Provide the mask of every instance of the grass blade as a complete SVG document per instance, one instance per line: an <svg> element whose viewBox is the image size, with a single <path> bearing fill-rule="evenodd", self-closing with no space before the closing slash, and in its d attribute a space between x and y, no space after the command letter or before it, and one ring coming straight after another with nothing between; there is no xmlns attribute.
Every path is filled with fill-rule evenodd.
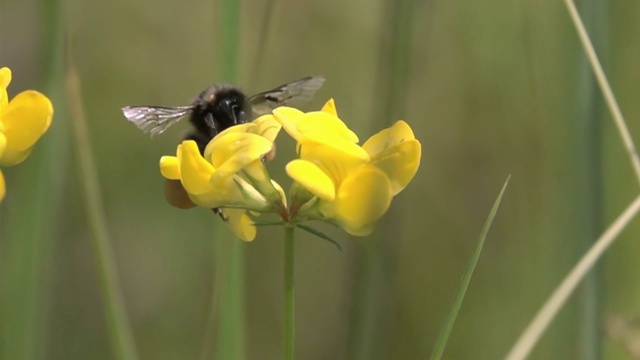
<svg viewBox="0 0 640 360"><path fill-rule="evenodd" d="M599 60L579 14L572 0L564 0L586 54L610 111L615 124L619 132L624 145L629 156L638 182L640 182L640 158L618 104Z"/></svg>
<svg viewBox="0 0 640 360"><path fill-rule="evenodd" d="M105 314L113 348L113 359L132 360L137 359L137 354L133 337L127 317L121 292L109 234L101 196L99 182L82 103L79 78L76 70L71 63L68 63L66 76L67 94L69 101L69 108L72 122L75 151L78 158L78 163L81 181L83 188L83 195L93 241L93 246L97 263L97 269L100 279L105 307Z"/></svg>
<svg viewBox="0 0 640 360"><path fill-rule="evenodd" d="M637 214L640 210L640 196L638 196L600 237L580 260L548 299L512 348L506 358L508 360L516 360L525 359L561 308L578 285L584 278L614 241L620 233Z"/></svg>
<svg viewBox="0 0 640 360"><path fill-rule="evenodd" d="M482 229L476 249L470 261L466 271L463 277L445 324L435 345L431 358L433 360L439 360L443 355L447 342L460 309L472 276L481 253L487 235L498 209L507 186L510 179L509 175L496 199L487 219Z"/></svg>

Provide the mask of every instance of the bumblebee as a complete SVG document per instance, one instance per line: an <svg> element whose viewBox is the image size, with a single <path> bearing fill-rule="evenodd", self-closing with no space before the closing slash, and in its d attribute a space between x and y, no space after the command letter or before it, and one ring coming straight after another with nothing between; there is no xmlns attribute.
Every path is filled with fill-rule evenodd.
<svg viewBox="0 0 640 360"><path fill-rule="evenodd" d="M154 136L162 134L166 129L188 116L193 128L186 136L184 140L195 140L202 155L209 142L220 132L232 126L245 123L250 120L259 116L270 112L277 107L299 101L309 100L313 95L323 84L325 78L318 76L309 76L284 84L273 89L247 97L239 88L226 84L220 84L212 86L202 91L190 105L169 107L163 106L126 106L121 109L126 118L144 132ZM189 208L195 206L178 180L168 180L165 189L165 195L170 204L179 208ZM222 216L218 209L213 209L216 213Z"/></svg>

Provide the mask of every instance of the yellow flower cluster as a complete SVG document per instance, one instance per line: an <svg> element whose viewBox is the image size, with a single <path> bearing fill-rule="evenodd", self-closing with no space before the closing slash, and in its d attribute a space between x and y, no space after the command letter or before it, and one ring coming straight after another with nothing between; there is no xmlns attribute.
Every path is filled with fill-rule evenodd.
<svg viewBox="0 0 640 360"><path fill-rule="evenodd" d="M3 66L0 70L0 166L10 166L18 164L27 158L35 144L50 126L53 114L53 108L49 99L39 92L32 90L24 91L14 97L9 101L7 90L12 78L12 74L9 68ZM6 192L4 176L0 171L0 202L4 197Z"/></svg>
<svg viewBox="0 0 640 360"><path fill-rule="evenodd" d="M421 145L406 122L400 121L369 138L362 146L358 145L358 138L337 115L334 102L330 99L321 111L305 113L291 107L282 107L249 123L232 127L218 134L208 145L202 156L195 142L188 140L179 145L176 156L163 156L160 162L161 172L167 179L180 182L190 200L197 205L209 208L222 208L231 229L238 238L248 241L255 239L256 231L250 216L268 212L277 213L286 222L297 223L307 220L324 220L338 224L350 234L362 236L371 233L375 223L389 208L392 198L405 188L418 170L421 154ZM288 207L283 189L270 178L264 161L274 150L274 140L282 127L297 143L298 157L286 165L287 174L295 181L290 191L291 203Z"/></svg>

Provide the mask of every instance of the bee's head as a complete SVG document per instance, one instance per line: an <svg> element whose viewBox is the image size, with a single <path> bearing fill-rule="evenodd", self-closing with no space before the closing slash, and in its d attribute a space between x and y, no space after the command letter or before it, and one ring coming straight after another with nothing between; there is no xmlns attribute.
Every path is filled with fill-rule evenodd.
<svg viewBox="0 0 640 360"><path fill-rule="evenodd" d="M245 101L245 96L242 94L238 95L231 95L222 97L218 103L219 112L222 116L219 117L219 120L226 126L231 126L236 125L247 122L247 118Z"/></svg>
<svg viewBox="0 0 640 360"><path fill-rule="evenodd" d="M218 133L232 126L247 122L250 110L246 96L238 88L228 85L217 85L204 90L193 103L193 109L190 120L198 132L207 136L213 137Z"/></svg>

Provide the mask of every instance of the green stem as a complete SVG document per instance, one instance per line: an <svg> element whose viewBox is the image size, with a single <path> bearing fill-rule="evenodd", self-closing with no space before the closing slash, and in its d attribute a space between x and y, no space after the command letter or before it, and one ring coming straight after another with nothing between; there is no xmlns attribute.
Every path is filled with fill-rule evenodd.
<svg viewBox="0 0 640 360"><path fill-rule="evenodd" d="M79 174L82 184L83 195L93 242L93 246L103 297L109 334L113 348L113 358L121 360L137 360L137 353L130 326L126 314L123 297L120 288L117 270L113 253L101 195L98 177L82 103L79 78L73 65L69 62L67 66L67 76L66 81L70 112L77 158Z"/></svg>
<svg viewBox="0 0 640 360"><path fill-rule="evenodd" d="M244 313L245 301L245 280L243 243L236 240L223 242L226 232L216 231L215 235L216 267L217 275L215 275L212 302L219 302L211 306L217 306L217 330L215 334L215 349L214 359L225 359L242 360L246 358L245 334L246 328ZM215 2L214 18L218 27L215 33L215 46L219 48L220 57L214 60L219 64L218 68L220 79L232 83L237 83L239 75L239 58L241 42L240 2L236 0L224 0ZM221 263L228 263L227 267L222 268ZM219 299L217 291L220 291Z"/></svg>
<svg viewBox="0 0 640 360"><path fill-rule="evenodd" d="M294 360L294 316L295 318L294 311L294 231L295 227L290 225L285 225L284 244L284 259L285 263L284 274L285 315L284 354L285 352L284 360Z"/></svg>

